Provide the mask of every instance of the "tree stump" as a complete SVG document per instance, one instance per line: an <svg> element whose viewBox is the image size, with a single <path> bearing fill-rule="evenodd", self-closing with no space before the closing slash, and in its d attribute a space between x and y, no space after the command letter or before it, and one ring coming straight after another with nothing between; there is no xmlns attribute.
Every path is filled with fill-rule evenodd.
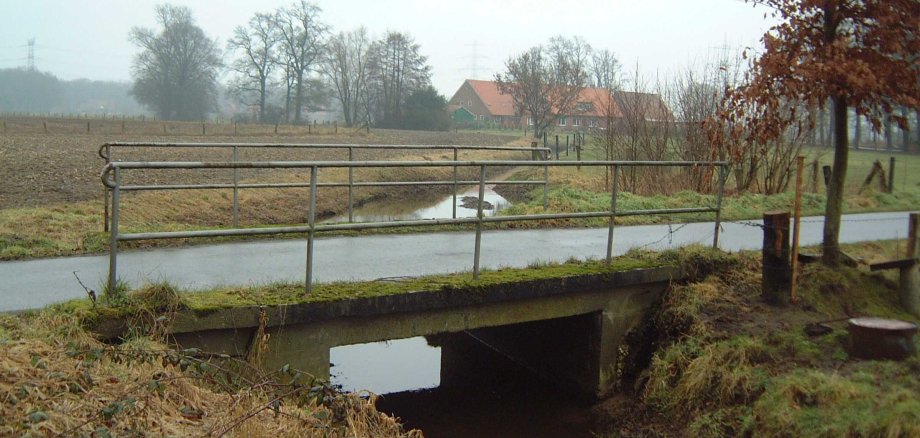
<svg viewBox="0 0 920 438"><path fill-rule="evenodd" d="M850 356L865 359L884 359L901 360L913 355L916 351L914 337L918 329L916 324L904 321L870 317L850 318L848 327L850 342Z"/></svg>

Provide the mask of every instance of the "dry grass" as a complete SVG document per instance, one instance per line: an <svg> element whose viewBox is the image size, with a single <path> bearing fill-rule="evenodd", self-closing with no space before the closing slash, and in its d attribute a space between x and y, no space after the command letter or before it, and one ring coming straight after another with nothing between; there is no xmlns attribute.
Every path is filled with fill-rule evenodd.
<svg viewBox="0 0 920 438"><path fill-rule="evenodd" d="M107 346L92 339L67 315L44 313L27 319L4 316L0 322L0 435L13 436L28 434L74 436L131 436L146 435L169 436L198 436L202 435L256 437L296 436L301 437L384 437L421 436L421 432L404 433L395 420L376 411L373 396L335 393L326 387L281 385L267 374L253 380L232 380L222 377L234 373L226 362L195 359L202 356L172 351L160 344L141 338L116 346Z"/></svg>

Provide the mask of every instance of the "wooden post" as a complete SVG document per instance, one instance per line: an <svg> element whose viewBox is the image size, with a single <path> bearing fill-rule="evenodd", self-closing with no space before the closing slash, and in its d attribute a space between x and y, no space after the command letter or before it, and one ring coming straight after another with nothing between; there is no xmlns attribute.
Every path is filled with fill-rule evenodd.
<svg viewBox="0 0 920 438"><path fill-rule="evenodd" d="M42 122L43 127L43 131L46 133L48 133L48 131L47 122L45 121Z"/></svg>
<svg viewBox="0 0 920 438"><path fill-rule="evenodd" d="M890 157L889 165L888 182L887 191L889 194L893 193L895 166L896 160L894 156Z"/></svg>
<svg viewBox="0 0 920 438"><path fill-rule="evenodd" d="M206 126L205 122L202 122L201 126L202 128L202 134L203 136L206 135Z"/></svg>
<svg viewBox="0 0 920 438"><path fill-rule="evenodd" d="M277 122L274 126L274 134L278 135L278 124Z"/></svg>
<svg viewBox="0 0 920 438"><path fill-rule="evenodd" d="M811 193L818 193L818 171L819 165L818 160L812 161L811 178Z"/></svg>
<svg viewBox="0 0 920 438"><path fill-rule="evenodd" d="M334 134L337 135L338 129L337 124L337 120L333 122L334 130Z"/></svg>
<svg viewBox="0 0 920 438"><path fill-rule="evenodd" d="M829 185L832 173L832 171L831 166L827 165L823 166L822 167L823 175L825 186L826 189Z"/></svg>
<svg viewBox="0 0 920 438"><path fill-rule="evenodd" d="M535 149L532 153L532 160L534 161L538 161L540 157L540 152L536 150L538 144L536 141L532 141L531 144L532 148Z"/></svg>
<svg viewBox="0 0 920 438"><path fill-rule="evenodd" d="M765 212L763 217L764 227L764 236L762 252L763 256L762 289L762 297L767 303L778 306L786 306L789 302L789 291L791 283L791 272L789 244L789 230L790 214L786 211Z"/></svg>
<svg viewBox="0 0 920 438"><path fill-rule="evenodd" d="M915 262L912 267L902 268L900 275L900 284L899 295L900 301L904 309L916 316L920 317L920 267L920 263ZM909 220L907 248L907 258L916 260L920 255L920 236L917 235L920 230L920 213L910 213Z"/></svg>
<svg viewBox="0 0 920 438"><path fill-rule="evenodd" d="M167 125L164 121L163 126L163 133L166 134L167 134Z"/></svg>
<svg viewBox="0 0 920 438"><path fill-rule="evenodd" d="M556 158L558 161L560 157L559 148L559 135L555 135L555 146Z"/></svg>
<svg viewBox="0 0 920 438"><path fill-rule="evenodd" d="M790 298L792 303L797 303L798 301L796 290L796 283L798 275L798 262L800 223L803 171L805 157L800 155L796 159L796 165L797 169L796 178L793 228L792 243L791 269L790 292Z"/></svg>
<svg viewBox="0 0 920 438"><path fill-rule="evenodd" d="M579 163L581 160L581 149L582 149L581 145L582 139L581 141L581 136L575 136L578 140L575 147L576 155L576 159ZM581 171L581 168L580 163L577 167L577 170Z"/></svg>

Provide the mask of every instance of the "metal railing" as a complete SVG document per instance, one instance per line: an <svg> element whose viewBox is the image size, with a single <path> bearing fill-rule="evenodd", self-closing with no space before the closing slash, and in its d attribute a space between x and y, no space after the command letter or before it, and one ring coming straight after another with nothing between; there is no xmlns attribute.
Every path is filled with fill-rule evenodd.
<svg viewBox="0 0 920 438"><path fill-rule="evenodd" d="M258 236L288 234L307 234L305 288L307 293L312 291L314 240L317 232L463 224L475 224L475 243L473 267L474 278L479 278L482 226L486 223L564 219L608 218L608 232L606 260L609 265L613 251L614 221L616 217L646 215L697 213L715 213L713 246L718 248L721 217L721 208L728 163L695 161L593 161L571 162L497 161L347 161L280 161L276 162L112 162L106 165L101 175L102 183L112 191L112 214L108 284L109 290L114 290L117 278L118 241L235 236ZM267 168L290 169L310 169L310 205L306 224L299 226L219 229L187 231L133 233L119 233L120 196L123 191L146 190L150 187L122 185L122 172L138 169L262 169ZM477 212L476 217L356 223L316 224L316 201L319 187L318 176L321 168L383 168L387 167L470 167L479 169ZM486 180L486 168L491 167L529 167L569 167L574 166L605 167L612 171L611 198L609 211L516 215L484 217L483 212L483 199L486 184L512 183ZM620 167L702 167L718 167L718 192L715 206L623 211L617 211L618 179Z"/></svg>
<svg viewBox="0 0 920 438"><path fill-rule="evenodd" d="M100 146L97 154L108 164L114 161L114 153L116 149L142 148L165 149L183 148L198 149L204 148L219 149L227 149L231 151L231 162L238 162L240 149L293 149L320 150L324 149L347 150L349 162L354 161L355 151L360 150L432 151L449 150L453 151L453 161L458 161L460 151L499 151L532 153L533 159L548 159L551 153L550 147L483 146L471 145L404 145L382 144L311 144L289 143L192 143L170 142L107 142ZM233 168L232 183L224 184L182 184L151 186L147 187L139 186L134 190L232 189L232 223L234 227L239 226L239 189L291 188L307 188L310 184L302 183L274 183L246 184L239 181L239 168ZM446 185L442 182L406 182L391 184L379 183L375 184L355 183L353 169L349 167L348 184L339 185L348 188L348 222L354 222L354 187L414 185ZM104 210L103 231L109 231L111 216L111 192L107 186L104 190ZM475 183L475 181L459 181L457 167L453 169L453 194L454 204L452 217L456 219L456 207L458 185ZM548 178L548 170L544 176L544 187ZM546 190L544 190L544 203L546 200Z"/></svg>

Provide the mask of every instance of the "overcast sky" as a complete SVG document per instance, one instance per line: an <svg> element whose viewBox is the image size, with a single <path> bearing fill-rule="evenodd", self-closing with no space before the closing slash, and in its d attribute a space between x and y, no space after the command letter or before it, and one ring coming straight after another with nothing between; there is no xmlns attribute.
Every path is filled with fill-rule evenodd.
<svg viewBox="0 0 920 438"><path fill-rule="evenodd" d="M699 65L726 46L734 50L746 47L759 47L759 39L771 23L763 18L766 10L737 0L439 0L318 0L322 19L338 31L365 25L375 37L390 29L407 32L417 40L433 69L432 83L449 99L465 78L473 77L474 66L479 79L487 79L502 68L506 59L556 35L580 35L594 47L611 49L631 72L637 64L642 74L648 78L677 71L689 65ZM133 26L155 27L154 6L164 1L152 0L0 0L0 69L26 65L28 39L35 38L35 67L64 79L130 80L130 65L137 50L126 37ZM287 0L175 0L170 3L189 6L203 31L224 47L234 27L245 24L255 12L268 12L292 2Z"/></svg>

